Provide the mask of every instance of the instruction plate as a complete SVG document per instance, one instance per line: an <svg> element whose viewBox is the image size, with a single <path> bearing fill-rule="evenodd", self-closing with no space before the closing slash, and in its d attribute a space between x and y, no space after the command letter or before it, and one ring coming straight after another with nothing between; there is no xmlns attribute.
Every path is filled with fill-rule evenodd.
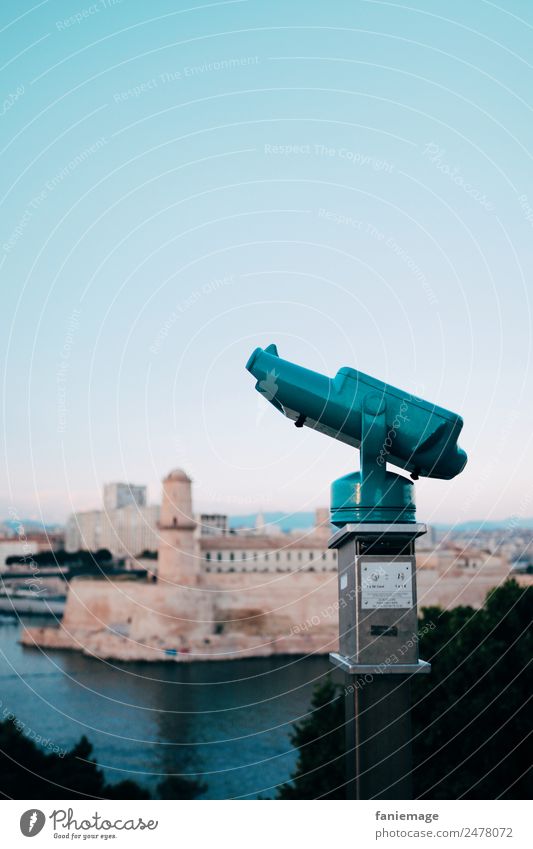
<svg viewBox="0 0 533 849"><path fill-rule="evenodd" d="M412 576L412 564L407 562L374 561L361 564L361 608L366 609L407 609L413 607Z"/></svg>

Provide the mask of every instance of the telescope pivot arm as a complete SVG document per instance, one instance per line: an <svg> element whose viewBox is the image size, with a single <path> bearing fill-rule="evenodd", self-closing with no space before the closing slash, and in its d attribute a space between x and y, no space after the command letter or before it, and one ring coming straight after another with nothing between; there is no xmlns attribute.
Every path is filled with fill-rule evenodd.
<svg viewBox="0 0 533 849"><path fill-rule="evenodd" d="M370 393L365 396L362 407L362 436L360 450L361 482L363 499L366 494L374 493L378 490L383 492L386 485L386 466L384 449L387 432L386 414L387 408L385 400L378 393Z"/></svg>

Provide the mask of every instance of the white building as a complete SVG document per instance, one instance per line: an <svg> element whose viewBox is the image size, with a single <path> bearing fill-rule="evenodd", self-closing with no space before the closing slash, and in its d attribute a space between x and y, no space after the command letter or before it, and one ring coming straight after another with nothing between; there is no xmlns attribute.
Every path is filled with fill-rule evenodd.
<svg viewBox="0 0 533 849"><path fill-rule="evenodd" d="M303 572L336 572L337 551L326 548L319 532L312 530L301 536L296 534L260 535L256 533L249 534L229 535L222 538L201 538L202 568L205 573L282 572L296 573Z"/></svg>
<svg viewBox="0 0 533 849"><path fill-rule="evenodd" d="M65 547L68 552L83 550L96 551L105 547L115 556L136 556L147 550L153 551L158 549L159 536L157 528L160 510L159 505L141 506L131 504L117 509L88 511L72 514L67 521L65 536Z"/></svg>
<svg viewBox="0 0 533 849"><path fill-rule="evenodd" d="M123 482L104 484L104 494L103 498L104 504L104 509L108 511L117 509L131 505L136 505L140 507L146 506L147 497L146 499L147 487Z"/></svg>
<svg viewBox="0 0 533 849"><path fill-rule="evenodd" d="M228 532L228 516L224 514L201 514L197 520L199 532L201 536L215 536L226 535Z"/></svg>

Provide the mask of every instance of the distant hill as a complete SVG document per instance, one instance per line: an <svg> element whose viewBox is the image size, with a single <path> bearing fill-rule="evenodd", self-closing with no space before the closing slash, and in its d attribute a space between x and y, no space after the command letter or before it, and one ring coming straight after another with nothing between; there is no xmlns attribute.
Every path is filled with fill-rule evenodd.
<svg viewBox="0 0 533 849"><path fill-rule="evenodd" d="M290 532L295 530L313 528L315 521L315 513L311 511L309 512L298 512L290 514L286 514L282 512L267 512L263 514L265 525L276 525L283 532ZM242 528L254 528L256 524L258 514L248 514L248 515L229 516L229 525L231 529Z"/></svg>
<svg viewBox="0 0 533 849"><path fill-rule="evenodd" d="M452 530L460 532L467 532L471 533L479 531L491 531L502 530L510 528L533 529L533 518L523 518L514 516L506 519L496 520L472 520L454 524L428 523L437 530L445 531Z"/></svg>
<svg viewBox="0 0 533 849"><path fill-rule="evenodd" d="M9 532L17 534L17 529L22 525L25 533L41 533L45 532L50 533L61 531L63 530L63 526L56 523L52 524L48 524L35 520L23 518L19 520L5 519L0 522L0 525Z"/></svg>
<svg viewBox="0 0 533 849"><path fill-rule="evenodd" d="M524 518L510 517L502 520L471 520L455 524L451 523L427 523L438 531L449 531L469 533L475 533L479 531L493 531L504 530L510 527L514 528L533 529L533 518ZM315 521L315 512L296 512L288 515L282 512L265 512L264 517L265 524L278 526L282 532L290 532L295 530L313 528ZM233 516L229 517L229 528L254 528L257 520L257 513Z"/></svg>
<svg viewBox="0 0 533 849"><path fill-rule="evenodd" d="M515 516L506 519L494 520L471 520L455 524L451 523L428 523L438 531L446 532L452 530L456 532L474 533L478 531L494 531L514 528L533 529L533 517L519 518ZM315 521L315 511L304 511L287 514L281 511L263 513L266 525L275 525L283 532L290 532L296 530L313 528ZM5 519L0 522L0 528L4 528L6 532L17 533L17 527L22 523L25 533L40 532L47 532L51 533L64 530L63 526L57 523L43 523L36 520L24 518L20 520ZM258 513L229 516L229 525L231 529L242 528L255 528Z"/></svg>

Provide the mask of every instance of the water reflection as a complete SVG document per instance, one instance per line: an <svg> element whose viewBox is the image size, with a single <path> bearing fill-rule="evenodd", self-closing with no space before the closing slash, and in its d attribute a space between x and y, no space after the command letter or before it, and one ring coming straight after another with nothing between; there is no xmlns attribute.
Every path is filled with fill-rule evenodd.
<svg viewBox="0 0 533 849"><path fill-rule="evenodd" d="M13 711L29 726L61 746L70 746L85 732L95 747L95 755L112 781L131 777L153 788L160 778L170 774L188 774L207 782L206 798L222 798L272 796L276 785L288 779L296 758L288 737L291 724L308 710L313 684L331 668L326 657L302 658L285 657L191 664L103 663L76 652L49 652L21 647L17 642L20 627L13 620L0 623L1 708Z"/></svg>

